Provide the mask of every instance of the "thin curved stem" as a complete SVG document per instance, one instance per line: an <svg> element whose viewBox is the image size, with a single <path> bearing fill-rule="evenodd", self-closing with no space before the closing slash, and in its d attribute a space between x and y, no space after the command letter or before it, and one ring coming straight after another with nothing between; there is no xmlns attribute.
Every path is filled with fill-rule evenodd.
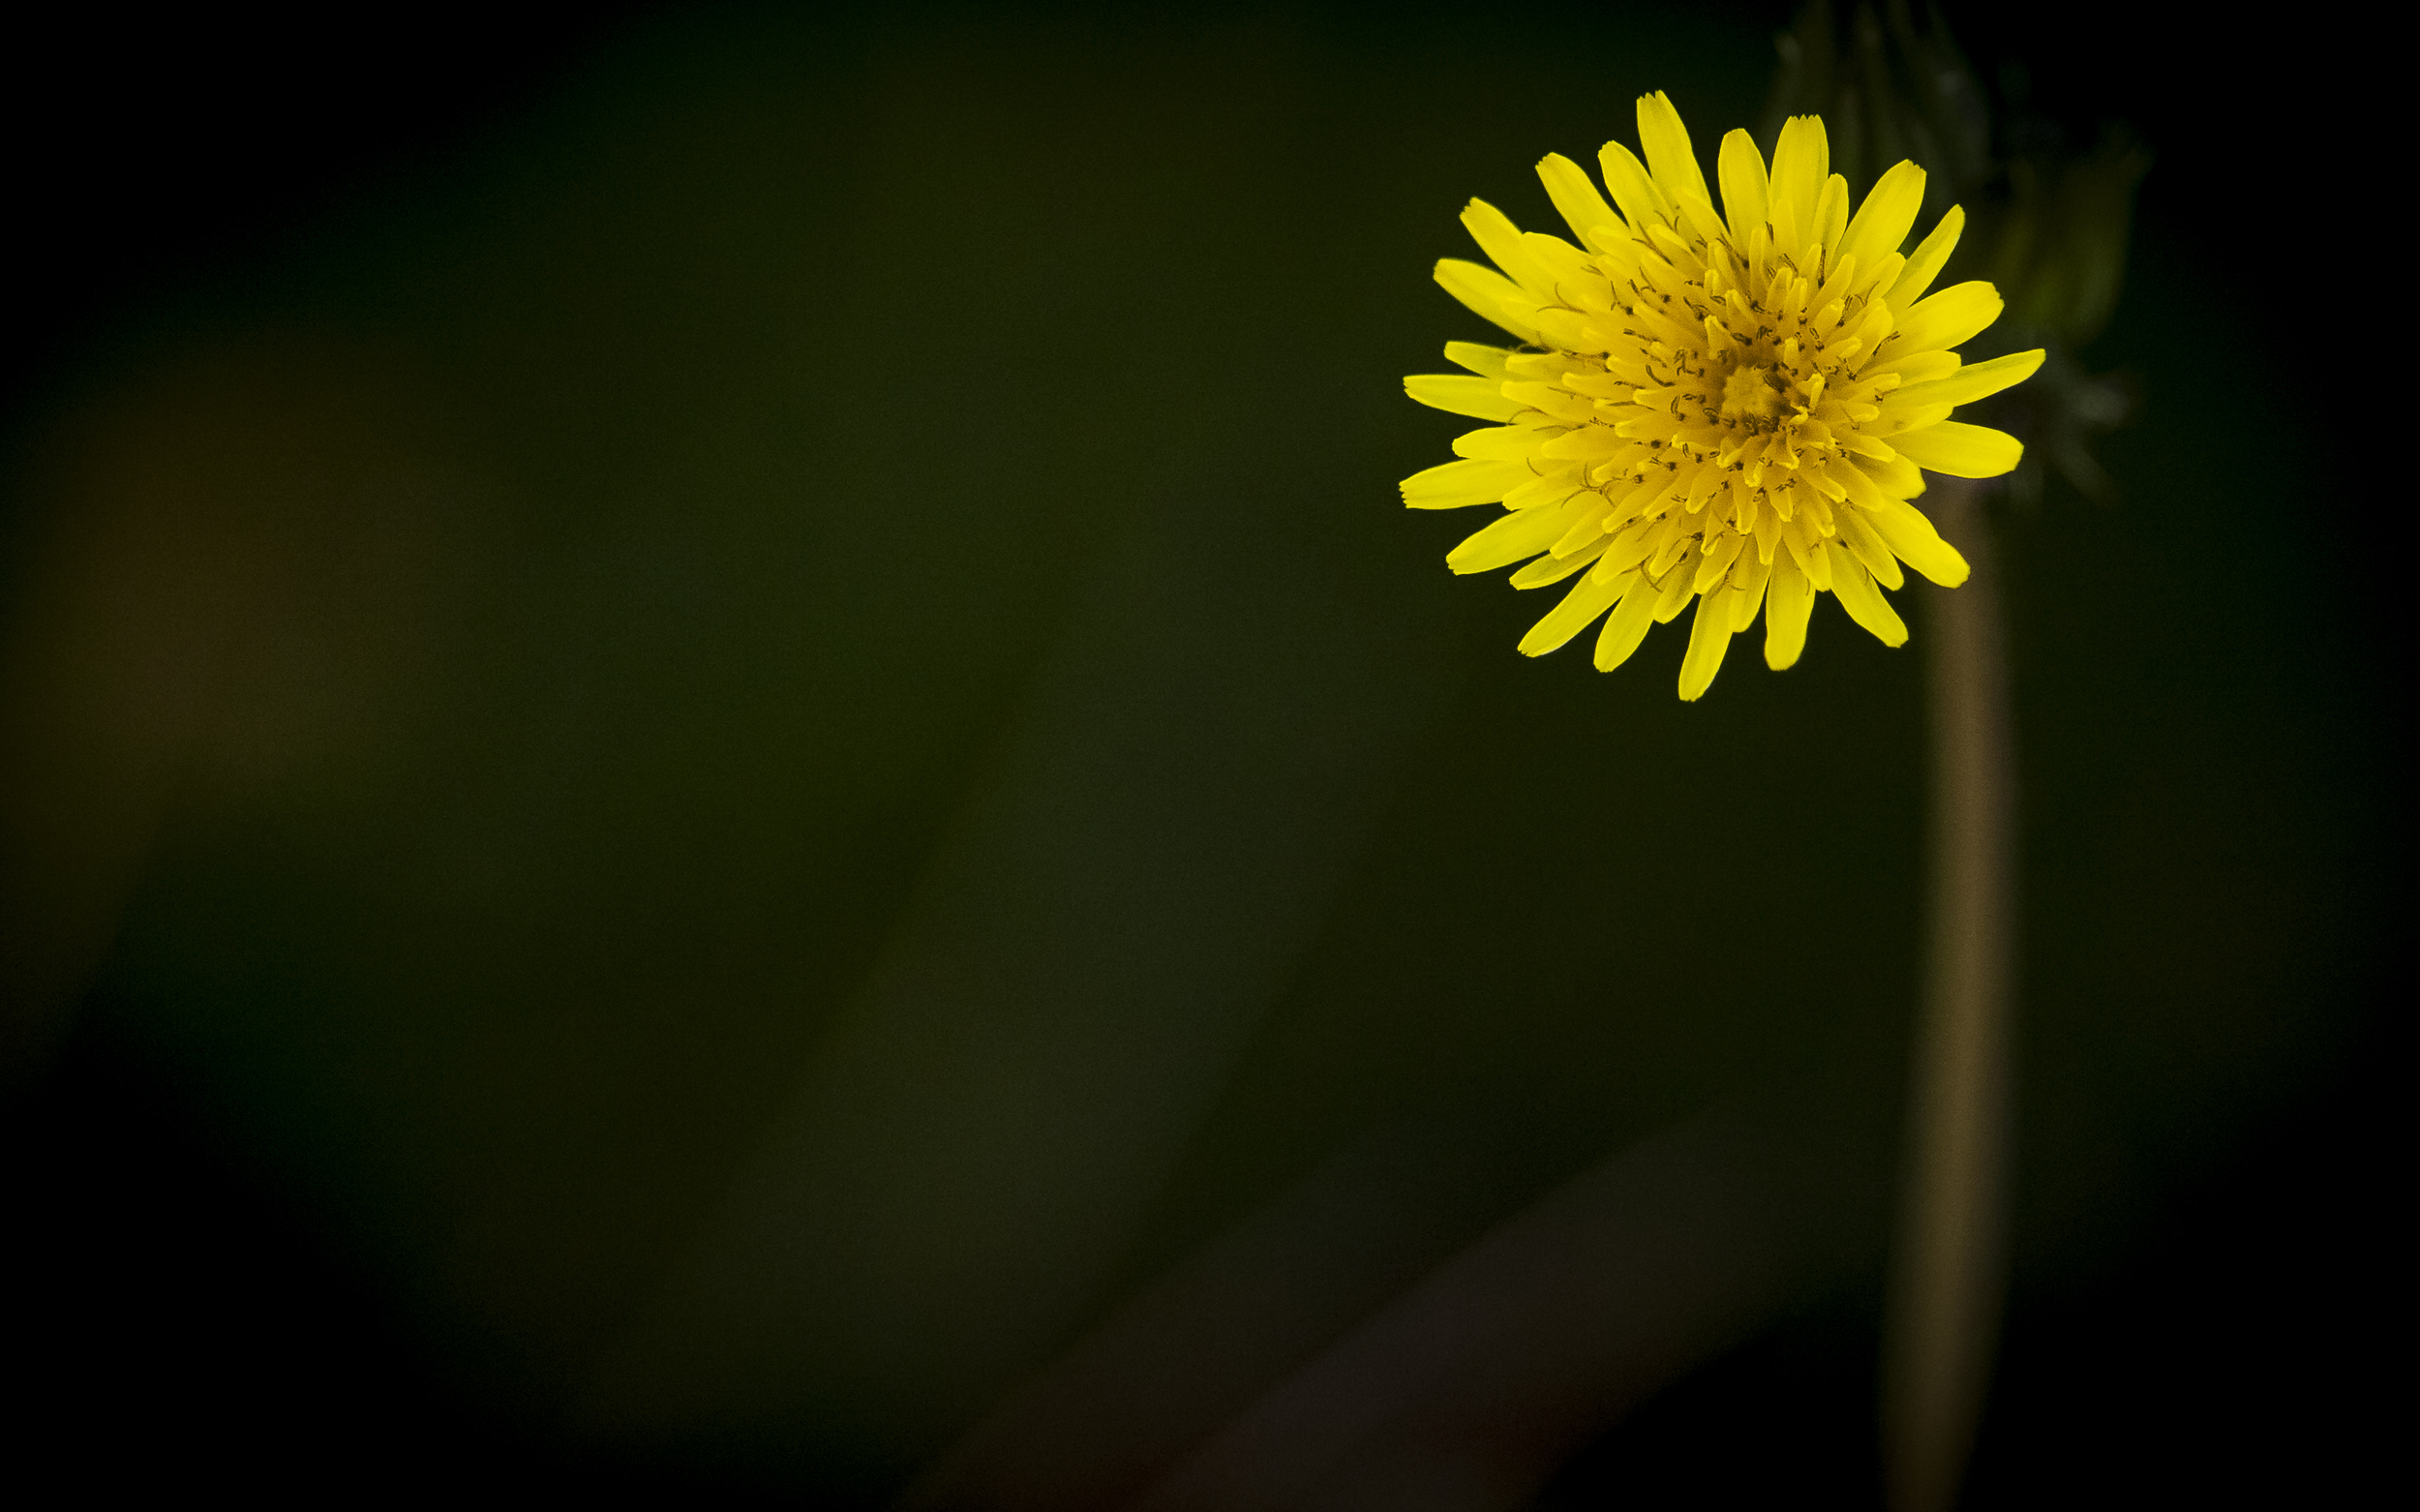
<svg viewBox="0 0 2420 1512"><path fill-rule="evenodd" d="M1955 1504L1984 1403L2005 1294L2012 992L2014 770L1998 574L1978 485L1944 478L1925 502L1941 531L1967 557L1974 573L1957 590L1935 595L1928 635L1932 759L1932 910L1928 979L1913 1071L1906 1171L1886 1329L1883 1423L1890 1500L1894 1512L1945 1512Z"/></svg>

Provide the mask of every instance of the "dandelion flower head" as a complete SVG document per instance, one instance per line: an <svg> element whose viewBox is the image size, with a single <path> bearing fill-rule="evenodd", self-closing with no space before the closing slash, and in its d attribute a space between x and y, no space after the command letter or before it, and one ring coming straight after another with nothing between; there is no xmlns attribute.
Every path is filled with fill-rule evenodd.
<svg viewBox="0 0 2420 1512"><path fill-rule="evenodd" d="M1923 198L1924 172L1908 161L1884 173L1854 215L1818 116L1787 121L1770 167L1744 130L1724 137L1716 169L1724 207L1716 212L1679 113L1660 91L1638 102L1644 162L1615 141L1599 157L1612 207L1578 165L1550 154L1537 170L1580 244L1518 228L1495 207L1474 199L1461 219L1497 268L1450 258L1437 264L1437 281L1473 311L1521 340L1518 348L1448 343L1444 355L1472 376L1411 376L1406 389L1424 405L1496 423L1455 440L1458 458L1403 481L1411 508L1448 508L1501 501L1509 511L1460 544L1446 559L1459 574L1513 566L1516 589L1578 580L1519 645L1531 656L1558 648L1604 615L1594 664L1608 672L1631 656L1649 629L1697 603L1679 684L1681 699L1698 699L1717 674L1730 638L1765 615L1767 664L1779 671L1799 659L1816 594L1830 591L1859 624L1891 647L1908 631L1881 590L1902 587L1901 561L1944 587L1964 582L1969 566L1910 500L1925 490L1922 469L1969 479L2013 469L2022 449L2007 433L1948 419L1953 408L2020 382L2041 365L2040 349L1964 367L1954 348L1996 319L2003 302L1989 283L1972 282L1927 293L1964 225L1956 207L1910 253L1901 253Z"/></svg>

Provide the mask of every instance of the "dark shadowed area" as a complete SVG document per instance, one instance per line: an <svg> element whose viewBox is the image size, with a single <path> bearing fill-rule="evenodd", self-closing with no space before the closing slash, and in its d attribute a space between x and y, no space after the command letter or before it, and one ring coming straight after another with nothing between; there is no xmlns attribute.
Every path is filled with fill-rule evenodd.
<svg viewBox="0 0 2420 1512"><path fill-rule="evenodd" d="M798 10L619 6L567 15L366 21L300 41L241 20L132 35L63 19L13 105L39 245L0 391L0 888L15 1474L106 1486L459 1488L918 1509L1540 1508L1876 1503L1875 1351L1922 935L1922 667L1820 604L1802 663L1776 676L1741 647L1702 704L1676 701L1677 625L1616 675L1513 648L1552 600L1441 564L1483 513L1407 514L1394 488L1468 425L1404 398L1445 340L1491 338L1429 280L1470 196L1558 230L1532 164L1633 136L1636 95L1670 90L1702 153L1760 112L1786 7L1602 7L1565 15L1269 7L1215 16L965 8L840 21ZM2245 156L2250 102L2320 93L2320 42L2210 43L2192 68L2058 6L1950 19L2028 129L2086 135L2125 118L2155 152L2118 314L2087 356L2141 397L2134 422L2094 443L2113 502L2049 484L1999 517L2016 704L2022 896L2013 1301L1967 1504L2334 1503L2376 1467L2386 1418L2359 1381L2400 1343L2390 1303L2386 857L2403 820L2379 590L2299 587L2301 554L2385 528L2328 402L2245 283L2247 181L2349 150L2343 114L2292 117ZM1898 596L1921 643L1932 588Z"/></svg>

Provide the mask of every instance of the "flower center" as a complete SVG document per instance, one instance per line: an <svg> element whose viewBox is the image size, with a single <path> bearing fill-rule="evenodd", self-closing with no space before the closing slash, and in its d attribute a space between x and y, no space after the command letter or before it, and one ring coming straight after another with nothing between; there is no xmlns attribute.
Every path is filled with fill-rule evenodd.
<svg viewBox="0 0 2420 1512"><path fill-rule="evenodd" d="M1771 368L1760 365L1745 365L1736 369L1725 378L1720 413L1721 419L1737 422L1773 419L1783 409L1785 399Z"/></svg>

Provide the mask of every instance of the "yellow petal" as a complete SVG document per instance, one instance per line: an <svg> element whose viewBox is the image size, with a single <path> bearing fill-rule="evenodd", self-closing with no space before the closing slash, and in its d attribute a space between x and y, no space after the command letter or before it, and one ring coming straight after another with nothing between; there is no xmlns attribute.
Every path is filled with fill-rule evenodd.
<svg viewBox="0 0 2420 1512"><path fill-rule="evenodd" d="M1948 404L1906 404L1897 393L1885 399L1881 407L1883 413L1867 430L1868 435L1891 436L1927 427L1949 418L1952 407ZM1876 455L1867 448L1851 448L1865 450L1867 455Z"/></svg>
<svg viewBox="0 0 2420 1512"><path fill-rule="evenodd" d="M1995 429L1952 421L1945 421L1892 438L1892 445L1905 457L1922 468L1951 476L1977 478L1999 476L2012 470L2021 459L2023 446L2014 437Z"/></svg>
<svg viewBox="0 0 2420 1512"><path fill-rule="evenodd" d="M1785 530L1784 541L1792 550L1793 559L1807 576L1814 589L1820 591L1830 591L1832 587L1832 558L1826 549L1826 541L1821 531L1804 516Z"/></svg>
<svg viewBox="0 0 2420 1512"><path fill-rule="evenodd" d="M1614 537L1598 569L1609 577L1644 563L1657 548L1657 535L1662 527L1657 521L1643 521L1627 528Z"/></svg>
<svg viewBox="0 0 2420 1512"><path fill-rule="evenodd" d="M1783 524L1779 506L1764 508L1759 514L1755 527L1758 559L1769 566L1774 559L1774 553L1780 542ZM1782 496L1769 494L1768 499L1778 500Z"/></svg>
<svg viewBox="0 0 2420 1512"><path fill-rule="evenodd" d="M1909 232L1921 204L1926 173L1912 161L1902 161L1881 176L1848 225L1837 251L1841 257L1855 257L1860 266L1871 269L1898 250Z"/></svg>
<svg viewBox="0 0 2420 1512"><path fill-rule="evenodd" d="M1962 206L1953 206L1909 257L1903 273L1886 296L1896 306L1904 308L1918 301L1928 288L1957 244L1965 220Z"/></svg>
<svg viewBox="0 0 2420 1512"><path fill-rule="evenodd" d="M1626 449L1631 443L1605 426L1588 425L1565 431L1538 444L1538 455L1551 459L1586 461L1601 460Z"/></svg>
<svg viewBox="0 0 2420 1512"><path fill-rule="evenodd" d="M1648 225L1659 223L1670 224L1672 208L1640 161L1618 141L1608 141L1600 151L1600 167L1607 187L1632 227L1643 233Z"/></svg>
<svg viewBox="0 0 2420 1512"><path fill-rule="evenodd" d="M1694 595L1693 587L1695 564L1693 551L1683 551L1679 560L1663 580L1652 613L1656 623L1667 623L1683 610Z"/></svg>
<svg viewBox="0 0 2420 1512"><path fill-rule="evenodd" d="M1841 538L1860 564L1885 587L1895 590L1903 587L1904 577L1897 559L1885 540L1858 508L1848 507L1835 512Z"/></svg>
<svg viewBox="0 0 2420 1512"><path fill-rule="evenodd" d="M1591 264L1586 253L1558 237L1538 232L1527 232L1521 238L1523 246L1547 278L1549 291L1560 302L1610 311L1613 306L1611 282Z"/></svg>
<svg viewBox="0 0 2420 1512"><path fill-rule="evenodd" d="M1539 334L1535 324L1536 302L1511 281L1498 272L1466 260L1449 258L1438 261L1434 275L1437 282L1471 311L1528 342L1534 342Z"/></svg>
<svg viewBox="0 0 2420 1512"><path fill-rule="evenodd" d="M1589 490L1575 497L1583 507L1550 548L1550 553L1558 559L1570 557L1583 551L1601 548L1605 538L1604 524L1611 515L1611 508L1601 494Z"/></svg>
<svg viewBox="0 0 2420 1512"><path fill-rule="evenodd" d="M1995 287L1986 281L1969 281L1932 294L1905 309L1896 321L1897 351L1915 352L1954 348L1992 323L2004 309L2004 302Z"/></svg>
<svg viewBox="0 0 2420 1512"><path fill-rule="evenodd" d="M1642 144L1654 180L1670 201L1677 202L1684 198L1709 199L1708 189L1692 150L1685 125L1664 92L1656 91L1638 99L1637 117Z"/></svg>
<svg viewBox="0 0 2420 1512"><path fill-rule="evenodd" d="M1514 512L1496 521L1457 545L1446 558L1448 568L1459 575L1489 571L1522 561L1545 552L1586 510L1585 500L1602 501L1598 495L1583 493L1559 505Z"/></svg>
<svg viewBox="0 0 2420 1512"><path fill-rule="evenodd" d="M1832 266L1833 255L1847 223L1848 191L1845 177L1835 173L1828 176L1820 192L1810 232L1811 244L1825 252L1824 267Z"/></svg>
<svg viewBox="0 0 2420 1512"><path fill-rule="evenodd" d="M1880 506L1867 506L1864 511L1870 524L1896 556L1935 584L1953 588L1963 583L1970 574L1970 566L1962 556L1940 536L1929 519L1914 506L1900 499L1888 499Z"/></svg>
<svg viewBox="0 0 2420 1512"><path fill-rule="evenodd" d="M1908 499L1924 493L1926 485L1916 465L1901 455L1887 462L1870 459L1853 459L1851 467L1861 472L1888 498ZM1847 481L1845 469L1841 480Z"/></svg>
<svg viewBox="0 0 2420 1512"><path fill-rule="evenodd" d="M1813 586L1786 555L1775 559L1767 597L1766 619L1767 632L1765 654L1768 666L1777 671L1792 667L1801 654L1814 597Z"/></svg>
<svg viewBox="0 0 2420 1512"><path fill-rule="evenodd" d="M1594 418L1594 407L1591 401L1558 384L1512 380L1501 385L1504 395L1566 425L1584 424Z"/></svg>
<svg viewBox="0 0 2420 1512"><path fill-rule="evenodd" d="M1407 395L1421 404L1453 413L1490 420L1509 420L1522 412L1526 407L1501 395L1502 383L1484 378L1454 375L1417 375L1405 378Z"/></svg>
<svg viewBox="0 0 2420 1512"><path fill-rule="evenodd" d="M1609 538L1565 557L1540 556L1513 573L1507 581L1517 590L1528 590L1551 585L1595 563L1612 543Z"/></svg>
<svg viewBox="0 0 2420 1512"><path fill-rule="evenodd" d="M1908 638L1907 627L1869 576L1837 537L1825 541L1822 549L1830 559L1832 590L1852 619L1890 647L1903 646Z"/></svg>
<svg viewBox="0 0 2420 1512"><path fill-rule="evenodd" d="M1626 574L1622 580L1627 584L1622 596L1601 632L1594 651L1594 666L1601 672L1613 672L1634 652L1653 620L1653 609L1660 594L1641 574Z"/></svg>
<svg viewBox="0 0 2420 1512"><path fill-rule="evenodd" d="M1551 302L1553 295L1553 281L1547 270L1540 266L1525 245L1519 228L1500 211L1483 200L1472 198L1459 219L1495 264L1538 302Z"/></svg>
<svg viewBox="0 0 2420 1512"><path fill-rule="evenodd" d="M1626 519L1646 509L1659 499L1673 476L1657 466L1650 466L1646 475L1627 487L1626 491L1614 496L1617 513Z"/></svg>
<svg viewBox="0 0 2420 1512"><path fill-rule="evenodd" d="M1693 620L1691 636L1679 674L1679 694L1682 701L1695 701L1706 691L1718 672L1732 633L1728 607L1711 597L1700 597Z"/></svg>
<svg viewBox="0 0 2420 1512"><path fill-rule="evenodd" d="M1858 275L1847 292L1879 297L1895 284L1905 266L1906 259L1901 254L1891 253L1881 258L1879 264L1868 264L1860 259Z"/></svg>
<svg viewBox="0 0 2420 1512"><path fill-rule="evenodd" d="M1748 132L1737 128L1725 136L1718 157L1718 178L1724 199L1724 208L1735 242L1744 247L1752 229L1767 219L1768 178L1765 162Z"/></svg>
<svg viewBox="0 0 2420 1512"><path fill-rule="evenodd" d="M1710 256L1711 250L1728 239L1729 233L1725 223L1709 202L1703 198L1689 197L1681 200L1678 207L1687 224L1687 227L1706 242Z"/></svg>
<svg viewBox="0 0 2420 1512"><path fill-rule="evenodd" d="M1511 490L1533 476L1526 464L1515 462L1463 460L1433 467L1403 480L1400 486L1407 507L1435 509L1462 507L1499 500Z"/></svg>
<svg viewBox="0 0 2420 1512"><path fill-rule="evenodd" d="M2045 358L2045 349L2014 353L1958 369L1945 378L1908 384L1891 394L1888 403L1895 405L1948 404L1952 406L1974 402L2019 383L2036 373Z"/></svg>
<svg viewBox="0 0 2420 1512"><path fill-rule="evenodd" d="M1691 554L1696 542L1696 535L1684 532L1686 522L1682 516L1676 514L1664 520L1655 535L1650 538L1656 542L1654 554L1646 564L1647 570L1660 581L1664 581L1681 559Z"/></svg>
<svg viewBox="0 0 2420 1512"><path fill-rule="evenodd" d="M1538 452L1542 441L1548 438L1540 432L1526 426L1504 425L1469 432L1456 438L1451 446L1457 456L1510 461L1526 461Z"/></svg>
<svg viewBox="0 0 2420 1512"><path fill-rule="evenodd" d="M1550 154L1537 164L1537 171L1555 206L1582 242L1601 252L1627 229L1579 165L1559 154ZM1614 236L1600 239L1596 233L1601 228L1610 228Z"/></svg>
<svg viewBox="0 0 2420 1512"><path fill-rule="evenodd" d="M1751 555L1743 558L1734 576L1733 586L1725 595L1731 606L1732 630L1736 633L1744 631L1752 625L1769 584L1771 566Z"/></svg>
<svg viewBox="0 0 2420 1512"><path fill-rule="evenodd" d="M1632 584L1621 577L1609 584L1598 584L1592 575L1582 579L1551 612L1538 621L1523 639L1518 648L1524 655L1537 656L1560 648L1621 597Z"/></svg>
<svg viewBox="0 0 2420 1512"><path fill-rule="evenodd" d="M1501 382L1506 377L1506 361L1513 354L1510 349L1465 342L1448 342L1443 348L1443 355L1450 361L1481 377Z"/></svg>
<svg viewBox="0 0 2420 1512"><path fill-rule="evenodd" d="M1807 303L1810 309L1820 311L1836 307L1845 308L1845 297L1850 290L1865 281L1858 276L1860 264L1854 255L1836 251L1827 260L1826 275L1821 287L1809 296ZM1873 309L1887 309L1887 302L1878 299L1870 302ZM1820 323L1838 324L1836 318L1832 321Z"/></svg>
<svg viewBox="0 0 2420 1512"><path fill-rule="evenodd" d="M1930 352L1882 355L1861 376L1869 379L1895 373L1903 385L1931 380L1957 371L1962 361L1955 352L1935 350Z"/></svg>
<svg viewBox="0 0 2420 1512"><path fill-rule="evenodd" d="M1583 468L1573 465L1539 473L1507 493L1502 500L1509 509L1525 510L1562 502L1581 487Z"/></svg>
<svg viewBox="0 0 2420 1512"><path fill-rule="evenodd" d="M1693 583L1693 590L1703 594L1719 589L1728 578L1732 564L1739 556L1746 543L1745 538L1734 533L1727 533L1703 550Z"/></svg>
<svg viewBox="0 0 2420 1512"><path fill-rule="evenodd" d="M1557 308L1543 308L1536 312L1535 318L1539 334L1546 338L1547 343L1567 351L1596 354L1608 351L1615 344L1614 336L1584 317L1570 311Z"/></svg>
<svg viewBox="0 0 2420 1512"><path fill-rule="evenodd" d="M1828 138L1819 116L1797 116L1785 121L1774 153L1770 193L1771 216L1783 240L1777 250L1799 260L1802 256L1804 237L1812 227L1816 204L1830 171Z"/></svg>

